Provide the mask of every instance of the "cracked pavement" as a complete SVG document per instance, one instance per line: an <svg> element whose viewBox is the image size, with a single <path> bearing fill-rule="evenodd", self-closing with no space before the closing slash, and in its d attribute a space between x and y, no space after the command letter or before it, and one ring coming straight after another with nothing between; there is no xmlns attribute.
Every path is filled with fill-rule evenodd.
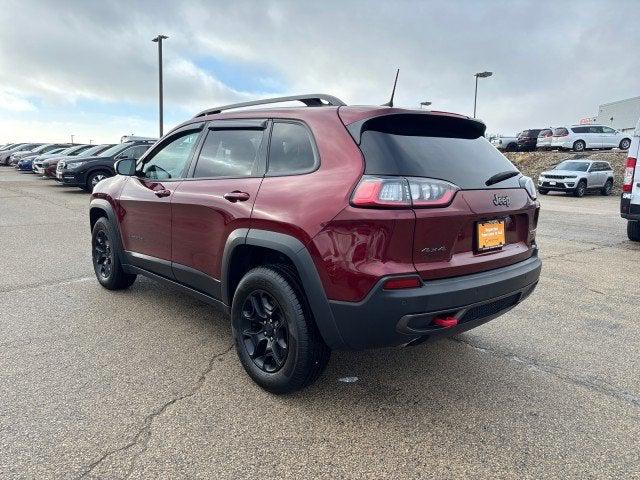
<svg viewBox="0 0 640 480"><path fill-rule="evenodd" d="M640 478L640 325L638 321L640 245L627 241L624 221L618 217L618 198L543 196L538 237L544 264L540 286L528 300L501 318L453 339L406 349L334 353L324 376L311 388L288 397L275 397L255 387L244 373L233 351L228 320L203 303L140 278L128 292L108 292L96 284L90 262L86 193L0 167L0 478L40 479L255 478ZM357 383L338 382L341 377L358 377Z"/></svg>

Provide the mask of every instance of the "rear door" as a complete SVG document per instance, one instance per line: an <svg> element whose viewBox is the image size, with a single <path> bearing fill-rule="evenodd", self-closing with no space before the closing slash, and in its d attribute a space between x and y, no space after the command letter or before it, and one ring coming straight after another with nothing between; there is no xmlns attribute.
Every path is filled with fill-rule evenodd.
<svg viewBox="0 0 640 480"><path fill-rule="evenodd" d="M127 180L120 195L120 203L122 207L121 233L124 247L130 263L168 278L172 278L171 261L171 201L174 193L184 177L204 125L201 123L184 128L164 138L138 162L137 169L139 173Z"/></svg>
<svg viewBox="0 0 640 480"><path fill-rule="evenodd" d="M489 144L471 121L454 118L405 115L401 122L395 122L391 114L387 121L379 120L372 130L362 132L360 145L365 158L365 174L396 178L400 175L408 180L416 221L413 242L407 246L413 249L414 265L424 279L431 279L469 274L512 264L530 257L533 251L536 204L520 184L520 174L512 163ZM449 203L443 205L434 203L448 187L442 181L455 185L455 190ZM492 184L489 179L506 171L515 175ZM494 233L504 241L494 243L488 239Z"/></svg>
<svg viewBox="0 0 640 480"><path fill-rule="evenodd" d="M239 228L249 228L254 203L264 176L269 127L269 123L265 118L244 120L219 120L211 122L206 127L203 140L189 170L188 176L175 190L172 201L171 255L173 272L177 280L215 298L220 298L221 261L226 240L231 232Z"/></svg>

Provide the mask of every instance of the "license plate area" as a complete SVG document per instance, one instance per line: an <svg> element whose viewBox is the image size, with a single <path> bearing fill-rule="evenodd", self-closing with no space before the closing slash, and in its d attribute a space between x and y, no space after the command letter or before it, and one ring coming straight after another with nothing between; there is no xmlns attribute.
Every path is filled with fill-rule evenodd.
<svg viewBox="0 0 640 480"><path fill-rule="evenodd" d="M478 222L476 228L476 243L478 252L483 252L500 249L506 244L505 220L489 220L491 221Z"/></svg>

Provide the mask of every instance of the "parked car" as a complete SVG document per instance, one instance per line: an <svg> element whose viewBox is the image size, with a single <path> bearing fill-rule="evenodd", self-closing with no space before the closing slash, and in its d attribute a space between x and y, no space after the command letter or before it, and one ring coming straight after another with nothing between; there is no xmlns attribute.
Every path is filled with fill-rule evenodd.
<svg viewBox="0 0 640 480"><path fill-rule="evenodd" d="M536 145L537 150L551 150L551 143L553 136L553 128L547 128L541 130L538 134Z"/></svg>
<svg viewBox="0 0 640 480"><path fill-rule="evenodd" d="M18 152L29 151L38 146L43 144L39 143L26 143L22 144L19 144L8 149L4 151L0 152L0 165L5 165L5 166L9 164L9 159L11 155Z"/></svg>
<svg viewBox="0 0 640 480"><path fill-rule="evenodd" d="M518 136L517 143L518 151L532 151L536 149L538 135L542 129L531 129L522 131Z"/></svg>
<svg viewBox="0 0 640 480"><path fill-rule="evenodd" d="M61 147L68 147L71 145L67 144L52 143L50 144L43 144L31 150L13 153L10 157L9 162L10 165L17 165L19 161L25 158L34 157L48 152Z"/></svg>
<svg viewBox="0 0 640 480"><path fill-rule="evenodd" d="M0 148L0 152L5 151L11 148L22 144L21 144L10 143L6 144L1 147Z"/></svg>
<svg viewBox="0 0 640 480"><path fill-rule="evenodd" d="M522 174L484 138L485 125L478 120L454 114L383 107L349 107L333 96L321 95L264 100L208 109L169 132L137 161L126 159L116 162L117 175L97 183L89 206L93 264L98 283L110 290L127 289L141 273L229 311L236 351L248 375L263 388L274 393L291 392L313 382L321 373L333 349L356 349L413 344L460 333L497 317L525 299L536 287L541 266L535 237L539 206L533 181ZM298 99L307 107L289 108L239 109Z"/></svg>
<svg viewBox="0 0 640 480"><path fill-rule="evenodd" d="M612 191L614 179L614 172L609 162L598 160L574 159L567 159L562 162L552 169L541 173L538 180L538 191L542 194L546 194L550 191L560 191L573 194L574 196L581 197L590 190L599 190L602 195L609 195Z"/></svg>
<svg viewBox="0 0 640 480"><path fill-rule="evenodd" d="M79 144L62 151L55 155L53 155L42 161L34 162L34 172L40 174L48 178L55 178L55 171L57 163L60 159L67 157L74 157L79 155L84 151L92 147L93 145Z"/></svg>
<svg viewBox="0 0 640 480"><path fill-rule="evenodd" d="M622 150L628 150L631 142L630 136L627 134L606 126L600 125L577 125L568 127L559 127L554 129L551 145L552 149L569 150L580 152L589 149L607 149L618 148Z"/></svg>
<svg viewBox="0 0 640 480"><path fill-rule="evenodd" d="M490 143L499 150L503 150L508 152L517 151L517 137L503 136L500 135L492 138Z"/></svg>
<svg viewBox="0 0 640 480"><path fill-rule="evenodd" d="M633 134L625 169L621 200L621 217L627 220L627 234L629 239L635 241L640 241L640 169L637 162L640 157L640 121L639 119L636 128Z"/></svg>
<svg viewBox="0 0 640 480"><path fill-rule="evenodd" d="M150 146L154 144L156 140L144 140L142 141L134 141L118 144L93 157L79 157L71 159L63 159L58 162L56 170L56 179L60 182L67 186L75 186L91 192L97 183L104 179L115 175L114 162L123 158L131 158L136 160L142 156Z"/></svg>
<svg viewBox="0 0 640 480"><path fill-rule="evenodd" d="M37 154L33 156L28 156L23 158L16 163L16 168L21 171L27 171L33 173L33 163L36 159L40 159L44 155L52 155L60 152L69 147L67 146L63 146L61 147L57 147L49 151L44 154Z"/></svg>

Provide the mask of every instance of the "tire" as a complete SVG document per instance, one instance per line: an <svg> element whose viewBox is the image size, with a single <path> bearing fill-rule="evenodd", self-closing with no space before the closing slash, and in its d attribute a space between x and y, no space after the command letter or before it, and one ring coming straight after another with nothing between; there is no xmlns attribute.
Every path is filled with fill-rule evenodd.
<svg viewBox="0 0 640 480"><path fill-rule="evenodd" d="M600 193L604 196L609 196L611 193L613 186L613 181L612 179L608 179L605 184L601 189Z"/></svg>
<svg viewBox="0 0 640 480"><path fill-rule="evenodd" d="M96 184L100 181L110 176L108 172L101 170L93 172L88 176L86 185L83 189L89 192L92 192Z"/></svg>
<svg viewBox="0 0 640 480"><path fill-rule="evenodd" d="M275 265L253 268L241 280L232 299L231 317L234 342L238 356L245 370L255 383L265 390L275 394L291 393L312 384L320 376L327 364L330 356L330 350L323 341L313 319L294 272L286 267Z"/></svg>
<svg viewBox="0 0 640 480"><path fill-rule="evenodd" d="M622 140L621 141L619 145L619 149L624 150L628 150L630 146L631 142L631 140L627 138L626 138Z"/></svg>
<svg viewBox="0 0 640 480"><path fill-rule="evenodd" d="M549 190L541 188L539 188L538 191L540 193L543 195L547 195L549 192Z"/></svg>
<svg viewBox="0 0 640 480"><path fill-rule="evenodd" d="M511 144L508 144L505 150L508 152L515 152L518 150L517 145L518 144L513 143L509 143Z"/></svg>
<svg viewBox="0 0 640 480"><path fill-rule="evenodd" d="M633 221L629 220L627 224L627 233L628 237L630 240L640 242L640 221Z"/></svg>
<svg viewBox="0 0 640 480"><path fill-rule="evenodd" d="M134 282L136 278L136 274L127 274L124 270L121 263L122 253L119 249L117 239L117 232L109 220L104 217L100 217L96 222L92 230L92 261L97 279L102 286L110 290L121 290L130 287Z"/></svg>
<svg viewBox="0 0 640 480"><path fill-rule="evenodd" d="M578 184L576 188L574 189L573 194L576 197L582 197L585 195L587 188L586 182L582 179Z"/></svg>
<svg viewBox="0 0 640 480"><path fill-rule="evenodd" d="M573 143L573 151L580 152L584 151L586 148L586 144L584 141L580 140L577 141Z"/></svg>

